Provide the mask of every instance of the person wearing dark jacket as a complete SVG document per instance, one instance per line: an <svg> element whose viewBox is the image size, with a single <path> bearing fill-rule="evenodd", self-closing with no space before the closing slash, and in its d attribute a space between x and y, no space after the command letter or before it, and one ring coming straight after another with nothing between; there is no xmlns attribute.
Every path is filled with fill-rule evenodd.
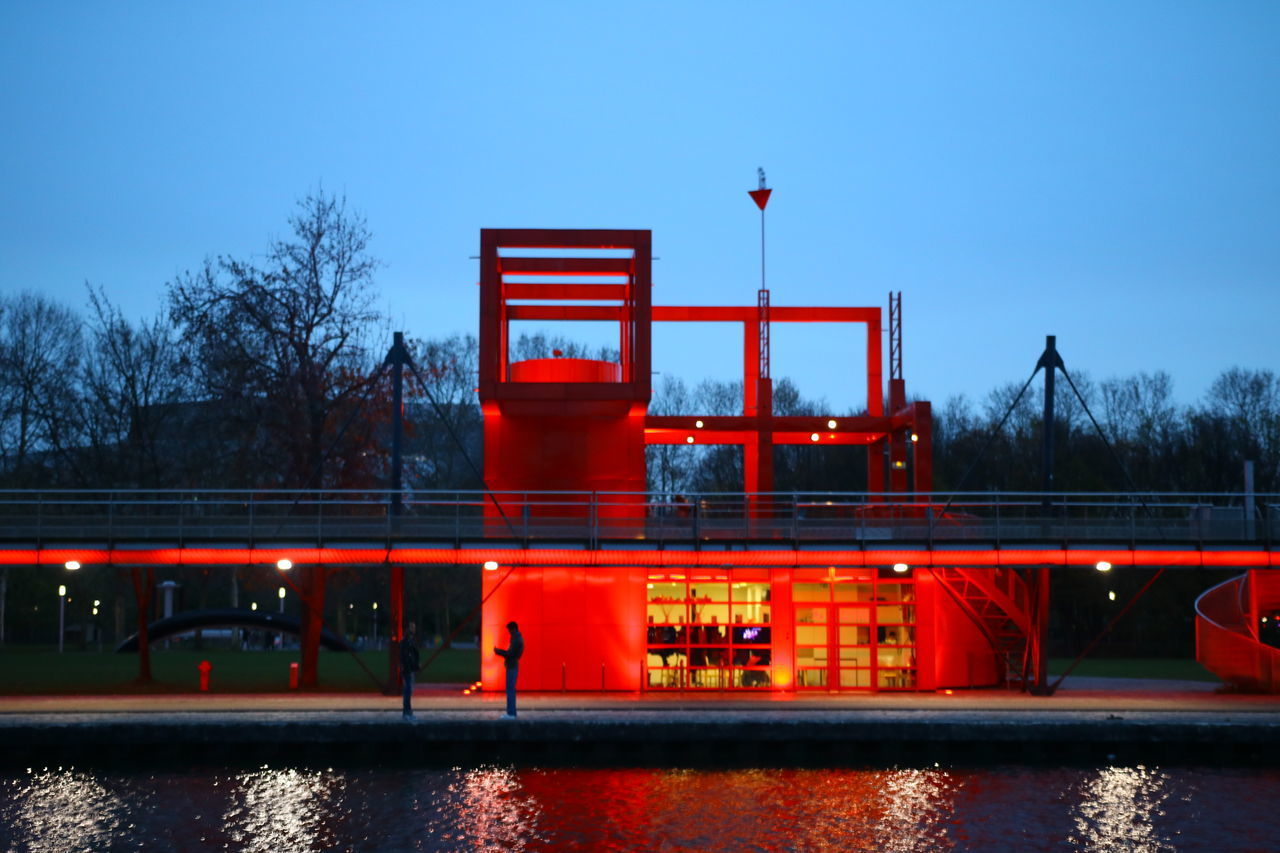
<svg viewBox="0 0 1280 853"><path fill-rule="evenodd" d="M415 631L416 625L411 622L400 643L400 667L403 690L403 719L408 722L415 722L416 718L412 712L411 701L414 683L414 674L420 670L419 653Z"/></svg>
<svg viewBox="0 0 1280 853"><path fill-rule="evenodd" d="M517 719L516 702L516 686L519 662L524 650L524 640L515 621L511 621L506 626L509 633L509 643L507 648L495 648L494 653L504 658L506 673L506 694L507 704L506 713L499 719L508 720L513 720Z"/></svg>

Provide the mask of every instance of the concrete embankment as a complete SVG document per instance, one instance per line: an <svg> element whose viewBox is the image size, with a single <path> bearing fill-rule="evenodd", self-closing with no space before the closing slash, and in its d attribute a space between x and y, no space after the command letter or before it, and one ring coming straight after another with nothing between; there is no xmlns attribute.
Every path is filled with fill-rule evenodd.
<svg viewBox="0 0 1280 853"><path fill-rule="evenodd" d="M1082 711L1078 712L714 709L691 710L533 710L514 722L495 719L493 712L420 710L417 724L404 723L395 711L247 711L239 712L7 714L0 716L0 763L15 766L200 765L399 763L440 766L505 762L534 765L779 766L833 765L864 766L954 764L1065 763L1243 764L1280 765L1280 713L1259 712L1206 716L1185 712Z"/></svg>

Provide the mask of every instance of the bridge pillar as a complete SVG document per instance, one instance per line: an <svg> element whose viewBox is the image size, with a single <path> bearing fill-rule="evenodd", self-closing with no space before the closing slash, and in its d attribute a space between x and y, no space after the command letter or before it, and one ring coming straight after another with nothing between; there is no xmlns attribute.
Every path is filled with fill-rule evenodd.
<svg viewBox="0 0 1280 853"><path fill-rule="evenodd" d="M400 691L399 648L403 638L404 628L404 567L400 564L391 564L390 569L389 635L388 652L388 676L387 693L394 695Z"/></svg>

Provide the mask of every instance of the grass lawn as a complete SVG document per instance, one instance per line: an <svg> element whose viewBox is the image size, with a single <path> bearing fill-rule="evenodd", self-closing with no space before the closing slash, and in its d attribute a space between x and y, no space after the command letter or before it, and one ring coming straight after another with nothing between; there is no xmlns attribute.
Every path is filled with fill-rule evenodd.
<svg viewBox="0 0 1280 853"><path fill-rule="evenodd" d="M1072 671L1072 676L1126 678L1164 679L1195 681L1218 682L1218 678L1206 670L1192 658L1169 658L1135 659L1131 658L1099 659L1087 658ZM1062 674L1072 661L1066 658L1049 660L1049 671L1052 676Z"/></svg>
<svg viewBox="0 0 1280 853"><path fill-rule="evenodd" d="M118 654L111 652L69 651L59 654L56 649L9 647L0 650L0 695L173 693L192 692L198 690L198 664L207 659L212 666L210 685L211 693L277 692L289 690L289 664L300 660L298 651L154 650L151 655L153 684L137 685L138 661L136 654ZM376 692L388 673L388 657L386 651L354 654L321 650L319 660L319 678L321 690L352 692ZM470 683L479 677L479 655L476 649L449 649L442 652L429 667L418 674L419 683ZM421 661L425 664L434 651L424 648Z"/></svg>

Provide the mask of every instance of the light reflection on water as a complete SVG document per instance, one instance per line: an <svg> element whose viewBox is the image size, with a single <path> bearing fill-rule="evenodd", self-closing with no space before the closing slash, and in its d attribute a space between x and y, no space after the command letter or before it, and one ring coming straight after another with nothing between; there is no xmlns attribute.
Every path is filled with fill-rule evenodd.
<svg viewBox="0 0 1280 853"><path fill-rule="evenodd" d="M1087 770L1025 767L968 769L786 770L535 769L502 767L444 770L262 768L248 772L214 769L181 773L108 773L62 768L0 774L0 851L207 849L243 851L393 850L542 851L552 850L741 851L1125 850L1130 851L1268 850L1280 848L1280 772L1258 770L1166 769L1136 766Z"/></svg>

